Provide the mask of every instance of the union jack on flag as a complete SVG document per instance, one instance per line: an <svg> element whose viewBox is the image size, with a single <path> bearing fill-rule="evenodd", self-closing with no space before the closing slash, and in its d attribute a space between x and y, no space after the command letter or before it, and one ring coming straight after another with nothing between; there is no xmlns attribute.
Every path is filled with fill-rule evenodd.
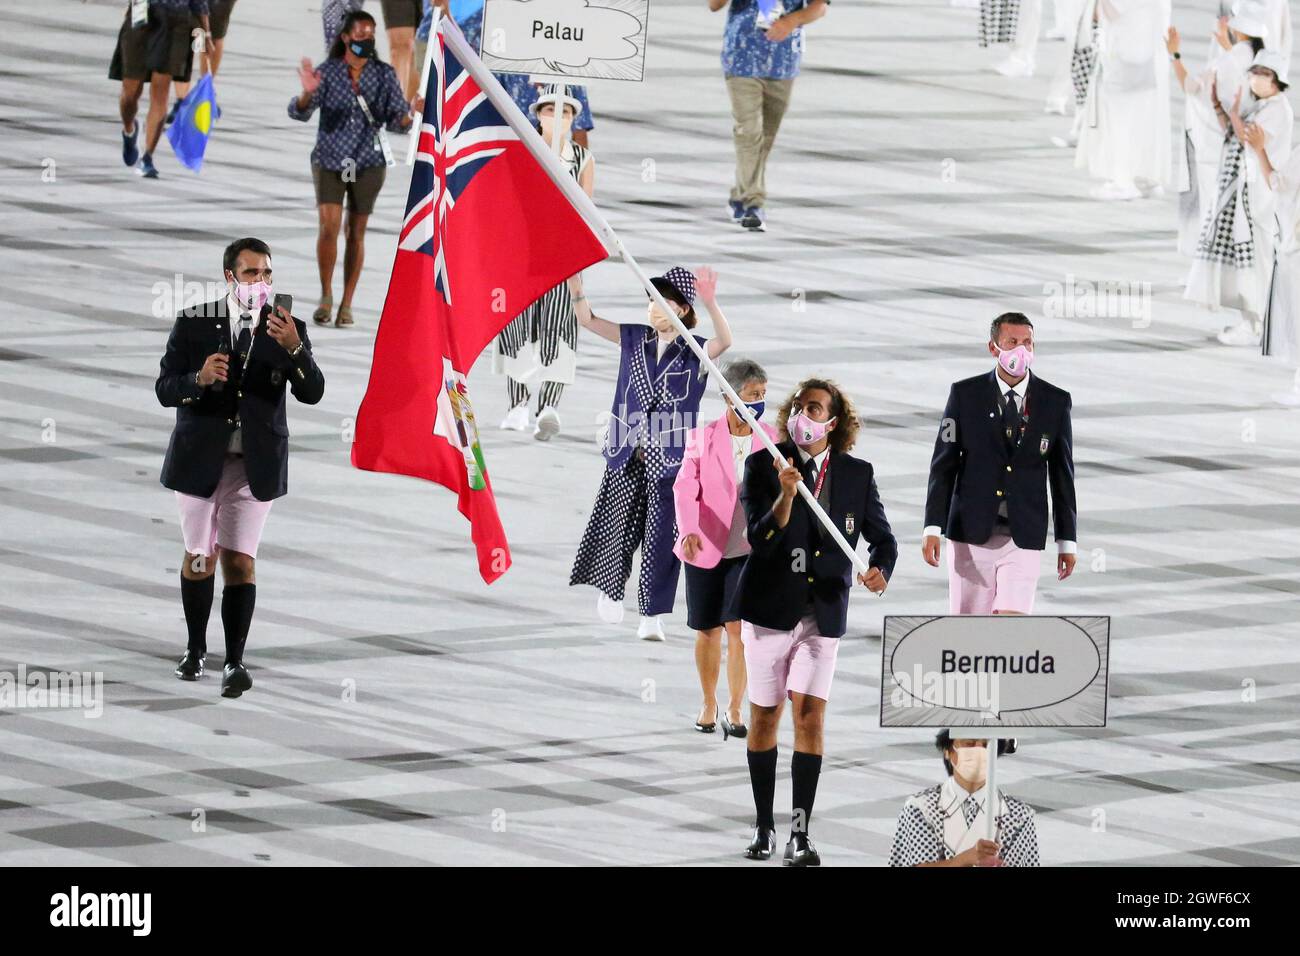
<svg viewBox="0 0 1300 956"><path fill-rule="evenodd" d="M481 576L490 583L510 566L509 552L484 463L466 381L475 359L509 322L546 291L611 253L589 203L509 96L475 54L450 18L440 17L435 35L416 158L388 291L376 337L369 384L357 415L352 460L357 468L425 478L459 492L459 510L470 520Z"/></svg>
<svg viewBox="0 0 1300 956"><path fill-rule="evenodd" d="M435 256L435 284L449 304L453 298L447 278L445 252L447 215L476 173L490 160L504 152L508 143L519 139L458 60L453 56L444 56L442 70L435 59L431 65L426 109L434 114L421 127L406 216L399 236L399 248Z"/></svg>

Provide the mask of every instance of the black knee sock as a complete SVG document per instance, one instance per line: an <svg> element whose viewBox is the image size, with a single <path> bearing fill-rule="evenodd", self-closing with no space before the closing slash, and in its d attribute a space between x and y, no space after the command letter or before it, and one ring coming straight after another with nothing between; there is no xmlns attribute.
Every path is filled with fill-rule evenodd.
<svg viewBox="0 0 1300 956"><path fill-rule="evenodd" d="M214 595L214 575L196 580L188 579L181 575L181 595L188 633L187 648L199 654L206 653L206 632Z"/></svg>
<svg viewBox="0 0 1300 956"><path fill-rule="evenodd" d="M221 613L225 633L226 657L226 664L241 662L244 648L254 611L256 591L256 584L227 585L224 587Z"/></svg>
<svg viewBox="0 0 1300 956"><path fill-rule="evenodd" d="M794 751L792 758L792 833L808 833L822 762L822 755Z"/></svg>
<svg viewBox="0 0 1300 956"><path fill-rule="evenodd" d="M747 754L750 777L756 811L756 826L767 829L775 829L773 811L778 749L774 747L766 751L747 750Z"/></svg>

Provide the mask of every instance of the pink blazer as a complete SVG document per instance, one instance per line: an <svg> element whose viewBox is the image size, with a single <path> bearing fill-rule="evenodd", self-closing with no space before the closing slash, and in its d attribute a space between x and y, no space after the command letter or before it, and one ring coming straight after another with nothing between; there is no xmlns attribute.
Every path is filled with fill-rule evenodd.
<svg viewBox="0 0 1300 956"><path fill-rule="evenodd" d="M701 541L701 547L694 561L687 562L702 568L714 568L720 561L730 533L739 492L732 456L732 447L726 412L721 417L708 425L695 428L688 435L682 463L674 484L674 493L678 538L673 550L678 559L686 561L681 542L688 534L697 534ZM764 449L759 437L755 433L751 438L751 454ZM773 427L760 421L759 425L774 442L777 434Z"/></svg>

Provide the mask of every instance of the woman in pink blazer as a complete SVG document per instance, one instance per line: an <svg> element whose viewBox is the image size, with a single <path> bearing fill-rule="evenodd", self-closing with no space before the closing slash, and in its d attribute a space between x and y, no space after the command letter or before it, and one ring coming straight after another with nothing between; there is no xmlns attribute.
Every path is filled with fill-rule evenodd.
<svg viewBox="0 0 1300 956"><path fill-rule="evenodd" d="M738 497L747 457L763 449L762 442L728 404L728 410L716 421L693 429L688 437L682 464L674 484L674 493L678 538L673 552L685 563L688 626L698 631L695 654L703 696L703 706L694 728L712 734L720 717L724 736L746 737L747 731L740 715L747 681L737 606L739 574L750 549L745 537L746 517ZM756 362L741 359L729 363L723 370L724 377L758 419L762 414L767 382L766 373ZM728 708L720 715L716 697L722 654L722 631L727 633ZM775 429L760 422L760 426L776 441Z"/></svg>

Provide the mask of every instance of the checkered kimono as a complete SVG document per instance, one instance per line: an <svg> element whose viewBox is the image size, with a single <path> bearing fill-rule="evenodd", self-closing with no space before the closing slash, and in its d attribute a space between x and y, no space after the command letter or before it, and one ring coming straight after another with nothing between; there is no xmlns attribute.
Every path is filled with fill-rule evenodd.
<svg viewBox="0 0 1300 956"><path fill-rule="evenodd" d="M1245 160L1245 145L1231 133L1224 142L1218 182L1219 196L1214 211L1204 224L1196 252L1197 258L1245 270L1254 265L1256 257L1254 237L1251 227L1248 184L1244 180L1242 168Z"/></svg>
<svg viewBox="0 0 1300 956"><path fill-rule="evenodd" d="M950 778L944 783L908 797L900 814L889 862L890 867L905 867L951 859L983 837L984 820L981 801L986 789L969 795ZM999 811L995 821L995 836L1005 866L1034 867L1039 865L1034 811L1029 805L999 792ZM955 833L963 834L961 839L954 838Z"/></svg>
<svg viewBox="0 0 1300 956"><path fill-rule="evenodd" d="M1020 4L1020 0L981 0L980 7L979 27L980 31L979 40L981 47L986 47L992 43L1009 43L1015 41Z"/></svg>
<svg viewBox="0 0 1300 956"><path fill-rule="evenodd" d="M1072 52L1070 68L1076 109L1082 108L1087 100L1090 85L1095 78L1098 60L1098 45L1099 29L1097 23L1080 24L1078 38Z"/></svg>

